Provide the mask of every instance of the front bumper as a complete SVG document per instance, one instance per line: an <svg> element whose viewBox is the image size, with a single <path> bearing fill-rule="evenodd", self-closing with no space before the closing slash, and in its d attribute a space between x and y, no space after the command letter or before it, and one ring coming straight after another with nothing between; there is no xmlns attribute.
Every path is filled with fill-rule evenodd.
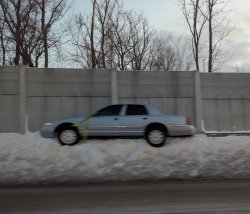
<svg viewBox="0 0 250 214"><path fill-rule="evenodd" d="M40 135L45 138L54 138L55 136L55 131L54 133L55 128L51 126L43 126L40 130Z"/></svg>

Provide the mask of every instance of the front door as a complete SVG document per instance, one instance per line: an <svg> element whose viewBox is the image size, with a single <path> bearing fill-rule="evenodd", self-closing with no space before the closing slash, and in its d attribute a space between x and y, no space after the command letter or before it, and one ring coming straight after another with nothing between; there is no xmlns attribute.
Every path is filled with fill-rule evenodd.
<svg viewBox="0 0 250 214"><path fill-rule="evenodd" d="M89 136L115 136L119 135L120 129L120 114L122 107L122 105L113 105L108 107L107 107L99 111L93 116L86 121L85 129L85 133L87 131Z"/></svg>

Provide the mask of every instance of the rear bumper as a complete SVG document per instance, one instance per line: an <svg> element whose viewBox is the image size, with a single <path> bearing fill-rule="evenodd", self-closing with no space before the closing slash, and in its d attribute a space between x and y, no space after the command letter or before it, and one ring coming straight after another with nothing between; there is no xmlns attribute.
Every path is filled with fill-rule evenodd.
<svg viewBox="0 0 250 214"><path fill-rule="evenodd" d="M173 126L168 126L168 135L171 136L189 136L194 135L196 130L194 126L190 125L175 125Z"/></svg>

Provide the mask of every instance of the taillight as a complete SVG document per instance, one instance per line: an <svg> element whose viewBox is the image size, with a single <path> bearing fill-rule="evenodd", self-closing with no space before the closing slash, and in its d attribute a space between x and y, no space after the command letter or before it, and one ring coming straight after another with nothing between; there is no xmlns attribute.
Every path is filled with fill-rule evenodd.
<svg viewBox="0 0 250 214"><path fill-rule="evenodd" d="M187 116L186 119L186 125L192 125L192 121L191 117Z"/></svg>

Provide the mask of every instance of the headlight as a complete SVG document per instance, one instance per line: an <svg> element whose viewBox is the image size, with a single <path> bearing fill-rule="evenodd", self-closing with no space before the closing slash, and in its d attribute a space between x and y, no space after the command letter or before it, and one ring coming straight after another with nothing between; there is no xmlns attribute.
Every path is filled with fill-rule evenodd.
<svg viewBox="0 0 250 214"><path fill-rule="evenodd" d="M45 123L44 126L47 127L53 127L55 125L52 123Z"/></svg>

